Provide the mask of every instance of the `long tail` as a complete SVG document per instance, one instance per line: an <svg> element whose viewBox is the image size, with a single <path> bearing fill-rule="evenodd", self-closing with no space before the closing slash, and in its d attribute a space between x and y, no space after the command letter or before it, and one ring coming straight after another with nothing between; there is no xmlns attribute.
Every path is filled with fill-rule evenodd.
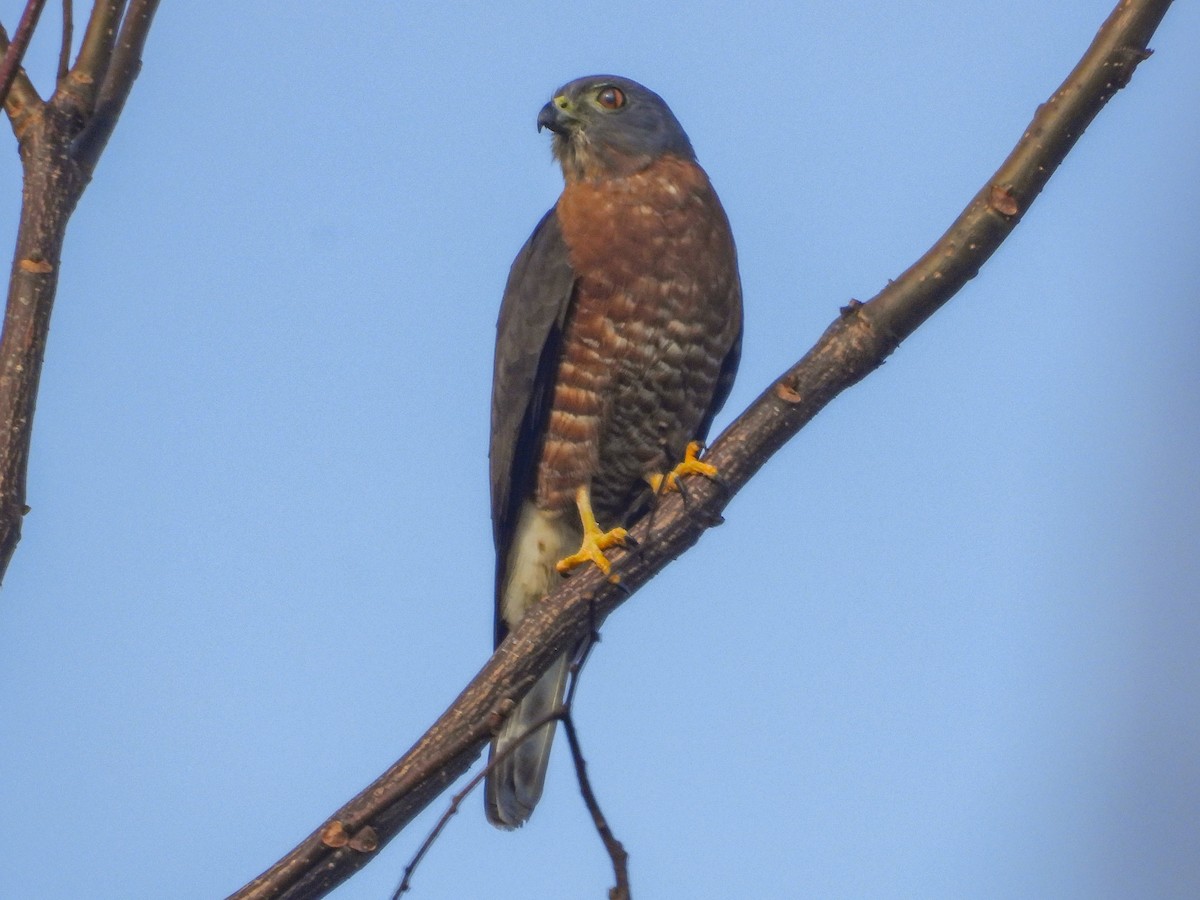
<svg viewBox="0 0 1200 900"><path fill-rule="evenodd" d="M553 590L562 580L554 565L579 546L579 529L572 517L559 512L539 510L528 500L522 508L509 545L505 550L503 573L499 576L497 613L503 626L498 633L515 628L528 610ZM499 828L518 828L528 819L542 792L556 723L551 722L528 737L490 773L486 783L486 809L489 820ZM530 726L560 705L563 699L569 661L565 655L544 674L508 717L492 746L490 759L525 734Z"/></svg>
<svg viewBox="0 0 1200 900"><path fill-rule="evenodd" d="M505 829L514 829L525 823L542 794L556 723L551 721L528 737L493 769L486 782L486 810L490 823ZM508 717L491 748L489 761L528 731L531 725L557 708L563 700L569 661L564 654L539 680Z"/></svg>

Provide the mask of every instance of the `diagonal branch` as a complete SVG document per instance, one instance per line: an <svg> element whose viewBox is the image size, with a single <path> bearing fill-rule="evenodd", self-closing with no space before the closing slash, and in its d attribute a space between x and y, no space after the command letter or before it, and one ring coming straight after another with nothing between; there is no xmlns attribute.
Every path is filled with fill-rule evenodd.
<svg viewBox="0 0 1200 900"><path fill-rule="evenodd" d="M77 143L75 151L76 160L86 170L91 172L110 137L141 68L143 51L148 34L160 0L132 0L122 23L93 114L85 131Z"/></svg>
<svg viewBox="0 0 1200 900"><path fill-rule="evenodd" d="M570 685L562 704L534 720L506 746L490 756L487 764L456 794L404 870L401 882L391 897L396 900L411 889L413 876L417 867L440 836L467 796L499 765L518 750L522 744L551 722L563 722L583 800L599 836L612 862L616 884L609 892L610 900L631 900L631 891L628 870L628 854L613 832L601 810L586 770L586 763L573 719L574 699L579 683L579 674L599 639L593 627L592 634L577 653L570 666ZM327 825L322 840L330 846L329 834L346 835L343 825L338 821L336 825ZM372 828L369 834L377 838Z"/></svg>
<svg viewBox="0 0 1200 900"><path fill-rule="evenodd" d="M462 803L498 765L518 751L521 745L548 724L565 720L569 715L570 700L564 704L537 718L507 746L495 754L484 768L471 778L463 788L453 796L449 805L420 846L404 870L401 882L393 893L391 900L397 900L411 889L413 874L442 833L452 817L458 813Z"/></svg>
<svg viewBox="0 0 1200 900"><path fill-rule="evenodd" d="M1012 153L940 239L915 264L868 303L851 302L804 357L765 390L714 444L708 458L723 473L720 485L701 478L689 483L688 502L675 494L663 498L651 523L645 518L631 530L639 549L616 556L622 582L612 585L595 569L575 576L529 612L463 692L408 753L279 862L232 896L234 900L321 898L375 856L346 846L332 848L321 842L322 831L337 824L351 834L371 826L381 847L473 763L491 736L490 723L535 683L536 679L638 588L695 542L764 462L838 394L877 368L900 343L970 280L1009 234L1094 117L1148 55L1147 44L1170 5L1170 0L1120 0L1078 65L1036 114Z"/></svg>
<svg viewBox="0 0 1200 900"><path fill-rule="evenodd" d="M12 40L4 50L3 59L0 63L0 104L5 101L17 75L21 68L21 64L46 0L28 0Z"/></svg>
<svg viewBox="0 0 1200 900"><path fill-rule="evenodd" d="M11 45L5 29L0 25L0 52L3 52L6 68L10 55L14 60L9 82L3 96L3 105L16 134L19 139L31 114L38 112L43 106L43 102L27 75L19 65L24 54L24 48L20 48L18 43L21 39L21 30L27 18L28 7L19 24L15 41ZM19 52L12 48L19 47Z"/></svg>

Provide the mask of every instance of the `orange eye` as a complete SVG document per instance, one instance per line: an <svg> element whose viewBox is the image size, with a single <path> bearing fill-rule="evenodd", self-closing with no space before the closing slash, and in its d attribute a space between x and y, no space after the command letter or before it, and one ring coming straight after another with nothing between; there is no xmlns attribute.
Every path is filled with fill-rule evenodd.
<svg viewBox="0 0 1200 900"><path fill-rule="evenodd" d="M626 99L624 93L618 88L613 86L609 86L602 89L597 95L596 102L602 107L609 110L616 110L621 108L625 105Z"/></svg>

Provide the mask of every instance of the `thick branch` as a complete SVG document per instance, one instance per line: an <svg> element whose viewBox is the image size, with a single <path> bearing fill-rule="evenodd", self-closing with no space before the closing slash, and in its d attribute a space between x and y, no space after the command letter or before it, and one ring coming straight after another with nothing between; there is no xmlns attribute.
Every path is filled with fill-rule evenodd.
<svg viewBox="0 0 1200 900"><path fill-rule="evenodd" d="M1094 116L1126 81L1147 53L1146 46L1171 0L1121 0L1074 71L1038 113L1010 156L939 241L918 262L867 304L851 303L803 358L765 391L717 440L707 458L721 470L722 484L690 479L687 504L677 495L666 496L650 521L644 519L632 530L640 549L616 556L620 585L610 583L594 569L576 576L531 610L447 711L402 759L273 867L234 895L233 900L321 897L368 862L374 854L323 844L322 833L337 824L351 834L372 827L381 847L476 759L506 708L528 690L540 674L666 564L694 544L734 495L769 457L837 395L880 365L896 346L971 279L1009 233Z"/></svg>
<svg viewBox="0 0 1200 900"><path fill-rule="evenodd" d="M36 396L57 284L65 229L86 181L70 159L65 146L71 126L60 110L47 104L22 132L21 152L24 169L23 201L0 348L0 578L6 569L20 537L22 519L25 513L26 476Z"/></svg>

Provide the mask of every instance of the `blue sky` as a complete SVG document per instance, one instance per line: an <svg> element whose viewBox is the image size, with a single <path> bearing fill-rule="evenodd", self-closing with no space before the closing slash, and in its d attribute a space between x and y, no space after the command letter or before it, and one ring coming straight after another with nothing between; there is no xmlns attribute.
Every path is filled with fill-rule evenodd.
<svg viewBox="0 0 1200 900"><path fill-rule="evenodd" d="M1004 157L1036 109L1076 62L1111 7L1106 0L946 3L610 3L599 9L550 4L240 3L164 3L150 38L142 77L71 226L36 417L25 533L0 595L0 897L209 898L227 895L280 856L407 749L487 658L493 621L486 453L492 329L508 264L561 185L534 116L558 84L604 70L640 79L670 102L719 190L737 235L748 316L741 373L718 429L810 346L847 298L867 299L930 245ZM1016 232L975 280L868 380L835 401L736 498L720 527L609 620L578 695L577 718L598 795L630 857L634 891L643 898L1188 897L1200 895L1200 256L1200 9L1176 3L1152 45L1157 52L1094 124ZM515 835L493 831L473 797L419 870L413 897L598 898L612 878L560 747L534 820ZM335 896L385 898L437 812L426 814ZM16 152L0 158L1 244L11 245L20 196ZM28 67L44 91L58 22L50 8ZM0 15L11 28L22 4L6 2Z"/></svg>

